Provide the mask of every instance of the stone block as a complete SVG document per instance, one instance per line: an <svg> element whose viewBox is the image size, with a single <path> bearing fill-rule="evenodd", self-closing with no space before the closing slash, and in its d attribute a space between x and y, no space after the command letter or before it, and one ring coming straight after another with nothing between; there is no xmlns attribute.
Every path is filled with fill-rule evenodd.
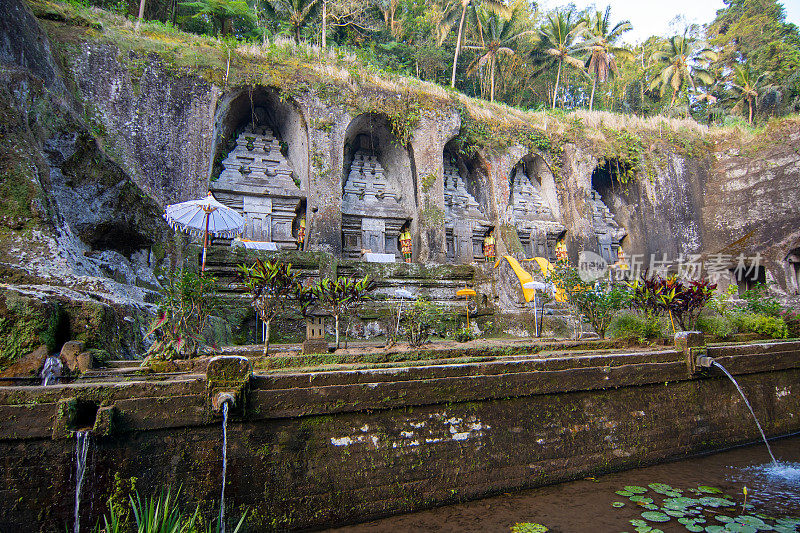
<svg viewBox="0 0 800 533"><path fill-rule="evenodd" d="M84 352L85 344L81 341L68 341L61 347L60 355L62 362L65 366L69 368L70 372L74 372L78 370L79 367L78 362L78 358L81 353Z"/></svg>
<svg viewBox="0 0 800 533"><path fill-rule="evenodd" d="M302 342L302 352L304 355L311 354L328 353L328 342L323 339L310 339Z"/></svg>
<svg viewBox="0 0 800 533"><path fill-rule="evenodd" d="M110 406L100 407L97 412L92 432L98 436L107 436L113 434L116 410L114 405Z"/></svg>
<svg viewBox="0 0 800 533"><path fill-rule="evenodd" d="M44 362L48 355L48 350L46 345L41 345L28 355L24 356L0 373L0 377L33 377L37 376Z"/></svg>
<svg viewBox="0 0 800 533"><path fill-rule="evenodd" d="M77 357L77 363L78 371L82 373L92 369L93 365L93 356L91 352L85 351L80 353Z"/></svg>
<svg viewBox="0 0 800 533"><path fill-rule="evenodd" d="M211 359L206 370L207 384L207 403L209 420L212 413L219 413L222 409L222 405L229 397L235 407L244 412L245 397L252 371L250 363L246 357L232 356L218 356Z"/></svg>
<svg viewBox="0 0 800 533"><path fill-rule="evenodd" d="M689 348L701 347L705 345L704 334L700 331L683 331L675 333L674 341L676 349L683 351Z"/></svg>

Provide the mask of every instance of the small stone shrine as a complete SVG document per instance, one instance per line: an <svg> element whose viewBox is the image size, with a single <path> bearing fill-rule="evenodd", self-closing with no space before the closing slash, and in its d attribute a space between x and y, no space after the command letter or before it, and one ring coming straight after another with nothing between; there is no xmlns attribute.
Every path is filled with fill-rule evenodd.
<svg viewBox="0 0 800 533"><path fill-rule="evenodd" d="M513 220L526 257L542 257L554 262L556 258L555 251L556 243L565 231L565 227L557 221L552 211L546 204L541 194L525 171L524 164L516 165L512 178L512 188L510 200Z"/></svg>
<svg viewBox="0 0 800 533"><path fill-rule="evenodd" d="M480 209L477 201L469 192L457 166L445 159L444 166L444 191L445 211L446 255L449 260L460 263L469 263L483 258L482 244L484 236L492 226Z"/></svg>
<svg viewBox="0 0 800 533"><path fill-rule="evenodd" d="M248 125L237 138L235 147L222 162L223 169L218 180L212 182L211 190L220 202L242 213L246 220L243 238L258 241L275 242L279 248L296 249L296 240L292 233L292 227L298 206L305 195L294 178L294 172L289 162L281 151L281 145L269 127Z"/></svg>
<svg viewBox="0 0 800 533"><path fill-rule="evenodd" d="M402 226L409 217L401 203L401 195L397 187L387 178L386 173L375 154L363 149L357 149L354 154L352 163L344 186L342 202L342 216L343 250L345 258L356 259L361 257L362 250L366 249L376 254L394 254L400 259L397 240Z"/></svg>
<svg viewBox="0 0 800 533"><path fill-rule="evenodd" d="M595 234L598 241L598 249L601 256L610 264L614 264L618 258L617 254L622 240L626 235L626 231L614 220L613 215L602 199L600 193L593 189L590 192L590 204L592 212L592 222Z"/></svg>

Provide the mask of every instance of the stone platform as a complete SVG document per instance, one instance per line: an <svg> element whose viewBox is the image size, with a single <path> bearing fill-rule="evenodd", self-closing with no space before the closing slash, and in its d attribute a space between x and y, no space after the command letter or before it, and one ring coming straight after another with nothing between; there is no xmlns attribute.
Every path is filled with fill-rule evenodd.
<svg viewBox="0 0 800 533"><path fill-rule="evenodd" d="M312 370L300 368L210 371L198 366L164 374L141 374L132 368L98 380L46 387L0 387L0 451L3 461L0 495L0 531L16 531L36 523L42 531L61 531L73 512L75 431L89 426L95 430L81 509L83 524L95 523L114 487L114 476L138 479L136 487L147 495L166 485L183 486L182 498L211 513L218 503L221 462L221 417L214 407L218 392L229 392L238 399L228 426L228 483L226 491L229 512L249 508L252 530L321 528L648 464L751 441L759 436L734 386L722 374L687 367L684 350L671 348L625 353L585 343L575 349L521 350L471 352L472 361L438 356L416 361L395 359L365 368L344 365ZM697 347L689 355L708 355L723 364L740 382L769 436L800 431L800 341Z"/></svg>

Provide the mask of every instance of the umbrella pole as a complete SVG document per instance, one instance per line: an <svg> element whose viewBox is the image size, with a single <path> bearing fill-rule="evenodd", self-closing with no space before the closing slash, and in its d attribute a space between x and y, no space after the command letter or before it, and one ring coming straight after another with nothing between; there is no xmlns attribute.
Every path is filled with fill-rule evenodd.
<svg viewBox="0 0 800 533"><path fill-rule="evenodd" d="M204 239L203 248L203 252L201 272L205 271L208 237L209 223L210 213L206 211L206 219Z"/></svg>

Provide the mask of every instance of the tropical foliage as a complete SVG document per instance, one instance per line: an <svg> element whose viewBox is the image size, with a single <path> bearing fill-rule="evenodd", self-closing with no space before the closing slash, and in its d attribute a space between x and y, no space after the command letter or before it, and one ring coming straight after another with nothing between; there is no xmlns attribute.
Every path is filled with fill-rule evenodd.
<svg viewBox="0 0 800 533"><path fill-rule="evenodd" d="M220 302L215 293L215 278L211 276L200 276L190 270L180 270L171 274L163 286L163 296L159 306L157 316L145 337L154 339L146 355L166 359L172 359L198 356L208 344L207 331L210 317L219 307Z"/></svg>
<svg viewBox="0 0 800 533"><path fill-rule="evenodd" d="M244 283L252 297L251 303L259 318L266 326L264 355L268 354L269 346L270 326L273 319L285 311L290 298L296 298L305 291L299 277L299 272L292 270L292 263L283 263L279 261L262 261L258 258L252 266L240 265L239 269Z"/></svg>
<svg viewBox="0 0 800 533"><path fill-rule="evenodd" d="M290 37L295 42L334 48L338 57L351 54L366 66L453 87L469 95L528 109L560 108L588 108L645 115L672 114L693 115L697 120L722 122L741 121L756 124L772 116L800 112L800 29L786 22L785 10L777 0L725 0L725 6L707 26L674 27L674 36L652 36L640 44L624 42L632 26L623 12L612 14L610 8L580 10L570 3L545 12L534 2L518 0L277 0L150 0L125 4L109 0L73 0L137 16L140 5L146 19L162 21L188 31L265 44Z"/></svg>

